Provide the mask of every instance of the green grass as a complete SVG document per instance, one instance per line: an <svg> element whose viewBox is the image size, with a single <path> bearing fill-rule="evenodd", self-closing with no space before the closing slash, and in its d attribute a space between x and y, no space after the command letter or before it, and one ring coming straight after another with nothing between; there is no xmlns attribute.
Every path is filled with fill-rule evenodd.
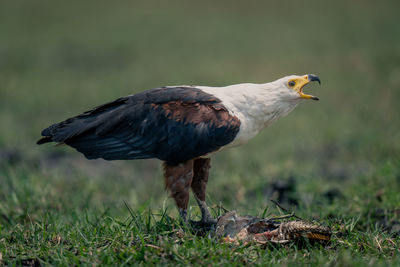
<svg viewBox="0 0 400 267"><path fill-rule="evenodd" d="M387 164L384 168L367 177L361 178L365 186L360 188L360 184L351 185L342 191L344 196L331 202L314 192L313 188L298 193L304 195L315 194L310 203L304 200L296 211L299 216L310 219L315 219L331 227L335 232L332 242L326 247L319 245L309 245L269 246L265 248L254 246L233 246L226 244L215 238L202 237L194 235L171 216L171 207L151 209L145 204L134 207L117 200L115 189L107 187L100 183L78 177L70 177L67 184L64 177L55 174L49 176L47 180L43 180L43 170L37 166L19 166L18 170L11 168L4 170L6 180L2 181L1 224L0 252L7 263L21 264L30 261L43 264L120 264L127 263L166 264L243 264L291 264L295 263L328 265L333 264L345 265L350 264L360 265L371 264L376 265L399 264L400 235L393 232L400 218L398 206L400 197L396 188L389 188L378 197L370 189L376 186L376 177L385 176L389 184L399 185L399 172L393 164ZM261 198L256 199L248 198L239 210L244 213L250 210L251 214L261 216L266 205ZM267 214L278 214L278 210L272 205L268 205ZM198 219L197 207L190 210L193 219ZM118 187L127 187L129 182L123 180ZM221 211L214 207L214 214L219 215ZM229 192L224 194L220 197L229 198ZM114 194L115 199L106 197L110 194ZM210 190L215 194L220 188Z"/></svg>
<svg viewBox="0 0 400 267"><path fill-rule="evenodd" d="M194 265L232 264L285 265L400 265L400 129L398 104L400 100L400 41L398 13L400 6L396 1L363 1L305 2L293 1L278 3L247 1L192 2L170 1L163 3L93 1L89 2L30 2L17 0L0 2L0 11L0 153L0 264L87 265L145 264ZM207 197L215 216L220 215L219 204L243 214L260 216L266 208L269 215L278 214L278 210L269 200L274 182L295 180L294 188L285 193L282 204L303 218L319 221L336 231L329 246L292 244L288 246L231 246L213 238L196 236L179 223L176 209L164 189L160 164L157 160L119 162L89 161L68 147L36 146L35 142L44 127L115 98L158 86L181 84L222 85L244 82L268 82L288 74L318 73L323 86L313 86L305 90L321 98L319 102L304 102L289 115L264 131L247 145L222 152L213 157ZM195 202L191 200L190 216L193 220L200 216Z"/></svg>

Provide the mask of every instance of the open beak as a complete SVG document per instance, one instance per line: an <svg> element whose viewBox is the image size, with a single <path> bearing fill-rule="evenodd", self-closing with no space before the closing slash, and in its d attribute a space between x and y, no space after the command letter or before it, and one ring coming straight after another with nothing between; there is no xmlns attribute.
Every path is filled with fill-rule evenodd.
<svg viewBox="0 0 400 267"><path fill-rule="evenodd" d="M317 81L320 85L321 83L321 82L318 76L310 74L306 75L305 75L300 78L297 84L298 86L297 90L300 95L301 98L306 99L319 100L319 98L315 96L303 93L303 88L309 83L313 81Z"/></svg>

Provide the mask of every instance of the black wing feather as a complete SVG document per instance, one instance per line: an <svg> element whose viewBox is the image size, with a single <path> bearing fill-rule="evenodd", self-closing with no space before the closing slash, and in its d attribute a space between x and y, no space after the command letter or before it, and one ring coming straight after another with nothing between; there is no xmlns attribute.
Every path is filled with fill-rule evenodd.
<svg viewBox="0 0 400 267"><path fill-rule="evenodd" d="M54 141L65 143L73 147L90 159L101 158L108 160L156 158L166 161L170 164L176 164L212 152L233 141L240 127L240 122L236 117L229 115L228 111L221 105L221 101L213 96L193 87L173 87L152 89L138 94L118 99L77 116L51 126L42 131L43 138L39 140L38 144Z"/></svg>

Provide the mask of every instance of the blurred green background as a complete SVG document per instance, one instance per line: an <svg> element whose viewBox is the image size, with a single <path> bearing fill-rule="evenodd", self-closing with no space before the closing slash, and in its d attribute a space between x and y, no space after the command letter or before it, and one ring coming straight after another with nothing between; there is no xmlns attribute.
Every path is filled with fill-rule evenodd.
<svg viewBox="0 0 400 267"><path fill-rule="evenodd" d="M1 211L11 217L28 211L34 216L53 209L62 214L74 209L111 207L112 212L126 212L122 200L126 200L136 210L144 205L157 209L167 205L175 215L173 202L165 191L159 162L155 160L107 162L102 160L89 161L69 147L39 146L35 143L44 127L116 98L159 86L184 84L218 86L245 82L264 83L292 74L318 74L322 81L322 86L313 85L304 90L320 97L321 101L305 101L288 116L264 131L247 145L224 151L214 156L208 194L209 202L255 214L270 204L268 190L274 181L295 179L295 200L309 216L322 213L319 198L329 191L339 191L347 204L357 202L359 198L366 201L381 189L392 201L390 206L398 206L400 139L400 21L398 15L399 1L292 1L135 1L2 1L0 5L0 139ZM341 212L355 215L358 211L349 205Z"/></svg>

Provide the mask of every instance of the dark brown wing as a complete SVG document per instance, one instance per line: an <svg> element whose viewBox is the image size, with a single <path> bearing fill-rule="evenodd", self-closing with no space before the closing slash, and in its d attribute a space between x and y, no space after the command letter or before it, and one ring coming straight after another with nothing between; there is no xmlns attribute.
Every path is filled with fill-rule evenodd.
<svg viewBox="0 0 400 267"><path fill-rule="evenodd" d="M239 119L231 115L217 98L197 88L189 87L167 87L153 89L134 95L118 99L77 116L53 125L42 131L43 138L39 140L38 144L54 141L68 144L84 154L88 159L102 158L108 160L131 159L156 158L166 161L170 164L175 164L210 153L233 141L239 130L240 126Z"/></svg>

